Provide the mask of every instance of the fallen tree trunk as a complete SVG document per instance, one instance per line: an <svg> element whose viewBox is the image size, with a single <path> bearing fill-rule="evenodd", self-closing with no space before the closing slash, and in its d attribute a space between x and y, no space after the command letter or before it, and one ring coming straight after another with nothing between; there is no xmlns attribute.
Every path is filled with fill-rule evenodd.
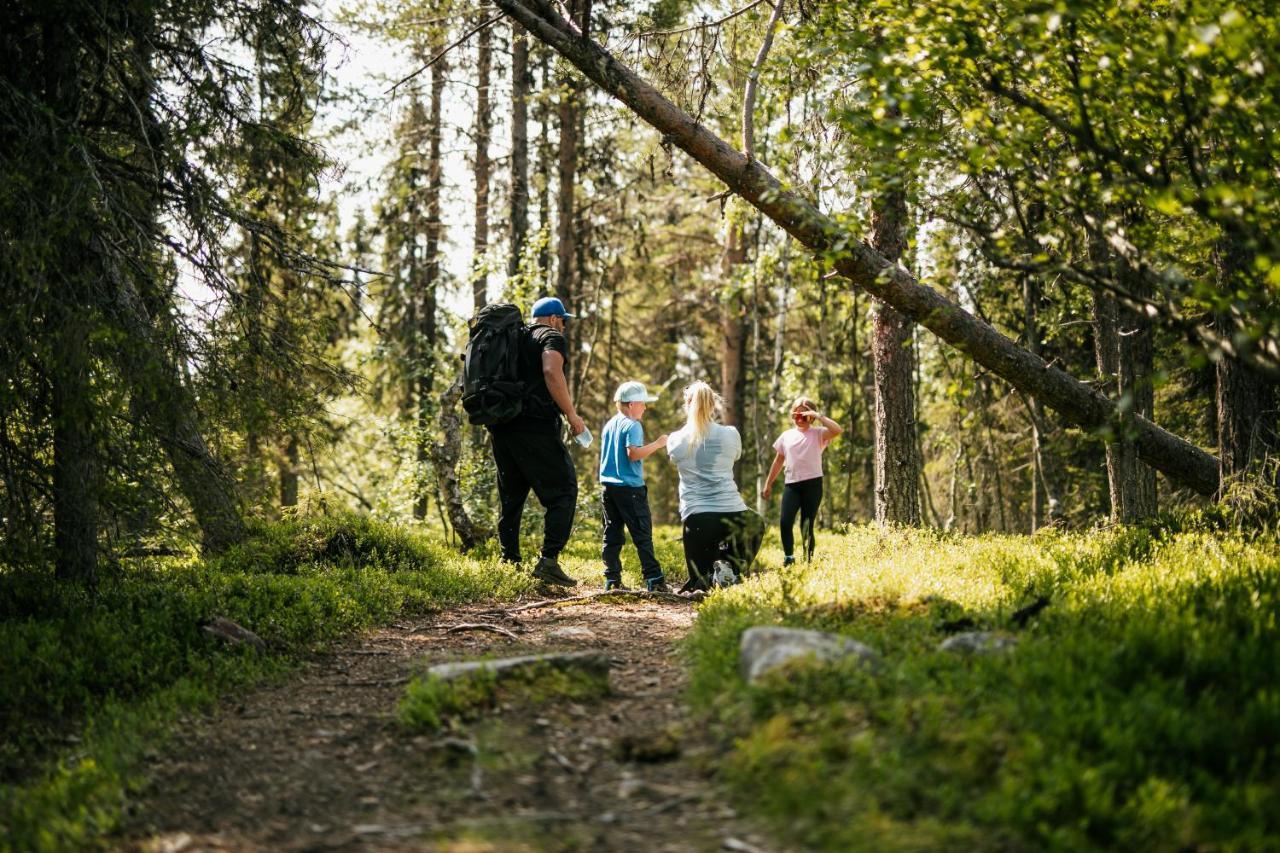
<svg viewBox="0 0 1280 853"><path fill-rule="evenodd" d="M1099 391L1052 366L929 287L855 237L805 199L787 189L757 161L742 154L664 97L661 93L594 42L582 35L545 0L495 0L497 7L580 69L586 76L664 134L664 140L684 150L741 196L815 253L830 257L841 276L925 327L1015 387L1050 406L1075 425L1091 429L1118 422L1117 404ZM1175 481L1205 495L1214 495L1218 487L1218 462L1212 455L1135 414L1126 422L1143 460Z"/></svg>

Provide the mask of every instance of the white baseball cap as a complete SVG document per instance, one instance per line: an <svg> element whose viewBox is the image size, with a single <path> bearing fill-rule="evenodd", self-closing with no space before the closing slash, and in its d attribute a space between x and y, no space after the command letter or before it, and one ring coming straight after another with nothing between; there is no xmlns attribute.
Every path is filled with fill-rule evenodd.
<svg viewBox="0 0 1280 853"><path fill-rule="evenodd" d="M614 401L625 403L638 402L651 403L659 398L655 395L650 395L644 385L637 381L626 381L619 386L614 397Z"/></svg>

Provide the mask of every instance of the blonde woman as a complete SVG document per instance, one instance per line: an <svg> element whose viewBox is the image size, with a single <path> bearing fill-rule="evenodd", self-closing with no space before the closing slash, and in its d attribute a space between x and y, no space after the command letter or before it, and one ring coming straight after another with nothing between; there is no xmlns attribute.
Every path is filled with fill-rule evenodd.
<svg viewBox="0 0 1280 853"><path fill-rule="evenodd" d="M668 437L666 451L679 470L679 509L683 524L683 542L689 578L681 592L710 588L714 578L720 583L737 581L754 560L763 539L764 523L760 516L748 508L741 496L733 476L733 466L741 454L741 437L736 429L716 422L722 401L706 382L696 381L684 390L685 425Z"/></svg>
<svg viewBox="0 0 1280 853"><path fill-rule="evenodd" d="M770 499L774 482L784 466L786 470L780 520L780 529L785 565L795 563L793 531L797 513L800 518L802 545L806 561L811 560L815 545L814 526L823 491L823 475L822 454L831 441L843 432L842 426L818 411L813 401L806 397L799 397L793 403L790 411L793 427L783 432L773 445L776 453L762 490L762 496L766 501Z"/></svg>

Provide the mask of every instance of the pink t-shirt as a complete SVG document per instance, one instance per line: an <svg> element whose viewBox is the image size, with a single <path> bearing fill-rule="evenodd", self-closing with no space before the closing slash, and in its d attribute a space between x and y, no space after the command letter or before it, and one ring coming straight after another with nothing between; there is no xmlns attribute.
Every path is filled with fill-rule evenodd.
<svg viewBox="0 0 1280 853"><path fill-rule="evenodd" d="M774 450L783 455L785 460L785 483L794 483L824 476L821 462L822 452L831 440L830 430L824 426L814 425L803 431L796 428L789 429L782 433L773 445Z"/></svg>

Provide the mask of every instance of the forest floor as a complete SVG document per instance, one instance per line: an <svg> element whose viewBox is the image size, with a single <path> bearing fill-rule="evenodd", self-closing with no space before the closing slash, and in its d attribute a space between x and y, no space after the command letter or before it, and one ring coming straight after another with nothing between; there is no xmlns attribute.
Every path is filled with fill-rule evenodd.
<svg viewBox="0 0 1280 853"><path fill-rule="evenodd" d="M209 715L192 718L149 758L147 781L135 796L117 843L122 849L155 851L360 849L365 850L769 850L760 833L733 810L710 774L715 746L682 704L687 679L675 646L695 622L696 610L690 603L608 596L520 610L520 604L463 606L367 633L359 642L310 659L296 676L229 701ZM408 680L434 662L547 652L555 650L601 650L611 658L610 695L594 701L552 701L537 707L505 705L445 734L419 734L404 728L395 715ZM549 636L567 627L589 629L575 638Z"/></svg>

